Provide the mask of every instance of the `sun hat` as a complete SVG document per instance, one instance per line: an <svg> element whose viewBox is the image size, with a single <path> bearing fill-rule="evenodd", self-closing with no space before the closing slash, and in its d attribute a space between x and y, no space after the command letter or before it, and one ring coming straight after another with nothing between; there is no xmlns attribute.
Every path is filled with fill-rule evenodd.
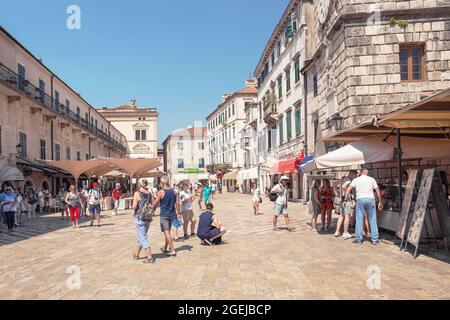
<svg viewBox="0 0 450 320"><path fill-rule="evenodd" d="M139 183L140 186L146 189L148 188L148 181L146 180L140 180Z"/></svg>
<svg viewBox="0 0 450 320"><path fill-rule="evenodd" d="M288 177L285 175L283 175L280 179L280 181L285 180L290 180L289 177Z"/></svg>
<svg viewBox="0 0 450 320"><path fill-rule="evenodd" d="M120 187L120 183L118 183L114 184L118 187Z"/></svg>

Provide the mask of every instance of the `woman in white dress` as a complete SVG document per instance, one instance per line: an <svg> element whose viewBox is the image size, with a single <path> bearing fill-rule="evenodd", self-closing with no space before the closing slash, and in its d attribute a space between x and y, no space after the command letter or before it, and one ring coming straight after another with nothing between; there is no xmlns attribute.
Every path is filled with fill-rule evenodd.
<svg viewBox="0 0 450 320"><path fill-rule="evenodd" d="M252 204L254 211L254 215L257 215L259 212L259 206L262 201L260 188L259 190L256 185L253 185L252 190L253 196L252 200Z"/></svg>

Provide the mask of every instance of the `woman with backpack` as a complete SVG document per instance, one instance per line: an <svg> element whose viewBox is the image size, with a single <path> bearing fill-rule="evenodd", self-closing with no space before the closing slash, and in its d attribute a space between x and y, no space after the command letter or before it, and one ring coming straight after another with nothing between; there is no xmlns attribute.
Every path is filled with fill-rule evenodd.
<svg viewBox="0 0 450 320"><path fill-rule="evenodd" d="M147 180L142 180L138 182L139 184L139 190L135 192L133 202L132 208L134 209L134 219L136 228L137 236L137 245L135 253L133 255L133 259L139 260L139 254L143 248L146 253L146 258L143 263L153 263L156 261L152 256L151 250L147 234L152 220L153 212L153 198L152 194L148 190L148 184Z"/></svg>

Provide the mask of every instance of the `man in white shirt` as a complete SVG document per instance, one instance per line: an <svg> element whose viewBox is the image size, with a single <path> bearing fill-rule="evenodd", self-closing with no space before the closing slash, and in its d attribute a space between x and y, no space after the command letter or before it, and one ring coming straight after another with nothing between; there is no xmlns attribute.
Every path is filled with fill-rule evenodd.
<svg viewBox="0 0 450 320"><path fill-rule="evenodd" d="M364 215L367 211L371 232L371 238L372 244L377 245L379 242L378 236L379 237L375 204L374 189L376 192L379 200L378 209L382 211L383 205L381 199L381 193L375 179L368 176L369 172L367 168L363 168L359 177L354 179L346 190L344 202L343 206L351 205L348 201L351 190L356 189L356 216L355 239L352 243L361 244L363 239L362 235L364 220Z"/></svg>
<svg viewBox="0 0 450 320"><path fill-rule="evenodd" d="M276 199L274 208L275 212L273 220L273 230L278 232L277 221L278 217L282 214L288 227L288 231L292 232L296 229L291 225L287 210L288 204L288 196L287 194L288 190L287 183L289 179L287 176L282 176L280 179L280 183L276 185L272 188L270 192L278 195L277 199Z"/></svg>

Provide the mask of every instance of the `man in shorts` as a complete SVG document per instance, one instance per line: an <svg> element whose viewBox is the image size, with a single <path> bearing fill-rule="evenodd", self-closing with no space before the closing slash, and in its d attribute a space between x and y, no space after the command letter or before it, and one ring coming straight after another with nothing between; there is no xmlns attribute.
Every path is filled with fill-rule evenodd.
<svg viewBox="0 0 450 320"><path fill-rule="evenodd" d="M211 246L217 244L221 243L222 241L221 237L226 233L226 229L222 226L217 216L213 212L214 205L211 203L206 204L206 208L200 215L197 236L202 240L202 244L206 244Z"/></svg>
<svg viewBox="0 0 450 320"><path fill-rule="evenodd" d="M102 198L102 193L99 185L96 181L92 183L92 188L88 193L88 197L89 211L92 217L92 222L91 220L90 226L93 226L95 220L97 220L97 226L100 227L101 206Z"/></svg>
<svg viewBox="0 0 450 320"><path fill-rule="evenodd" d="M277 226L277 220L279 216L283 216L288 227L288 231L292 232L296 229L292 226L289 218L287 209L288 207L288 190L287 183L289 179L287 176L282 176L280 179L280 183L275 185L270 192L278 195L274 207L273 230L278 231L279 230Z"/></svg>
<svg viewBox="0 0 450 320"><path fill-rule="evenodd" d="M155 211L160 203L160 226L161 230L164 234L165 242L164 248L162 248L163 253L167 256L176 256L176 252L174 248L173 241L172 237L170 233L171 232L172 224L177 217L181 214L179 204L179 196L177 192L170 187L169 181L168 177L162 177L160 181L161 187L162 188L157 194L156 200L154 201L153 208Z"/></svg>
<svg viewBox="0 0 450 320"><path fill-rule="evenodd" d="M117 215L119 205L121 194L121 190L120 183L116 183L116 185L112 192L112 196L114 203L114 207L112 213L113 216Z"/></svg>

